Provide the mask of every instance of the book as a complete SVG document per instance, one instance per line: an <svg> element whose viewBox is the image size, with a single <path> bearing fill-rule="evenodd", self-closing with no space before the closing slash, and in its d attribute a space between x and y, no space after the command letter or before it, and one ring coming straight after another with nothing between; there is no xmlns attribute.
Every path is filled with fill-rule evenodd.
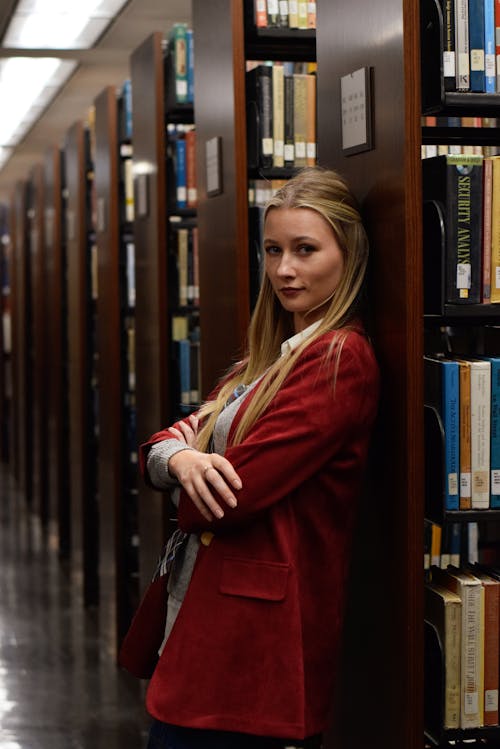
<svg viewBox="0 0 500 749"><path fill-rule="evenodd" d="M192 28L187 28L186 33L186 49L187 89L187 103L194 103L194 34Z"/></svg>
<svg viewBox="0 0 500 749"><path fill-rule="evenodd" d="M455 59L456 63L456 89L460 91L468 91L470 88L470 68L469 45L469 25L468 0L454 0L455 8L455 37L456 55Z"/></svg>
<svg viewBox="0 0 500 749"><path fill-rule="evenodd" d="M481 710L482 690L481 686L484 648L481 628L484 612L484 597L482 585L479 580L470 574L459 569L451 568L444 570L434 566L431 570L432 583L447 588L459 596L462 604L461 613L461 689L460 728L475 728L481 726Z"/></svg>
<svg viewBox="0 0 500 749"><path fill-rule="evenodd" d="M175 23L171 29L169 39L169 48L171 52L174 73L175 89L175 98L177 103L186 103L188 99L187 66L187 23Z"/></svg>
<svg viewBox="0 0 500 749"><path fill-rule="evenodd" d="M292 75L284 75L284 163L285 167L293 167L294 163L294 80Z"/></svg>
<svg viewBox="0 0 500 749"><path fill-rule="evenodd" d="M441 555L442 533L442 527L433 522L432 526L431 541L431 553L430 558L431 566L436 566L441 567Z"/></svg>
<svg viewBox="0 0 500 749"><path fill-rule="evenodd" d="M459 370L459 396L460 454L460 495L459 510L469 510L472 506L472 489L471 485L472 481L471 468L471 397L470 374L470 363L464 360L458 360Z"/></svg>
<svg viewBox="0 0 500 749"><path fill-rule="evenodd" d="M483 192L482 156L458 154L425 159L422 164L423 176L424 199L435 200L442 205L445 217L445 233L446 237L445 252L445 299L448 304L478 304L481 300L482 268L482 214Z"/></svg>
<svg viewBox="0 0 500 749"><path fill-rule="evenodd" d="M496 91L500 93L500 0L495 0L495 47L496 69Z"/></svg>
<svg viewBox="0 0 500 749"><path fill-rule="evenodd" d="M485 80L485 0L469 0L469 31L470 53L470 90L477 92L485 92L486 83Z"/></svg>
<svg viewBox="0 0 500 749"><path fill-rule="evenodd" d="M187 201L187 208L196 208L197 204L197 188L196 165L196 131L194 127L187 129L185 134L186 154L186 179Z"/></svg>
<svg viewBox="0 0 500 749"><path fill-rule="evenodd" d="M491 158L484 158L483 163L483 216L482 259L483 268L482 289L482 303L487 304L491 302L491 239L492 217L492 165Z"/></svg>
<svg viewBox="0 0 500 749"><path fill-rule="evenodd" d="M183 209L187 207L187 176L186 153L186 143L184 135L180 135L176 138L175 145L175 167L176 189L176 205L177 209Z"/></svg>
<svg viewBox="0 0 500 749"><path fill-rule="evenodd" d="M266 0L254 0L254 21L257 28L267 28L267 5Z"/></svg>
<svg viewBox="0 0 500 749"><path fill-rule="evenodd" d="M495 93L496 89L496 72L495 49L495 0L484 0L485 36L485 89L486 93Z"/></svg>
<svg viewBox="0 0 500 749"><path fill-rule="evenodd" d="M267 26L271 28L278 26L279 16L279 9L278 0L267 0Z"/></svg>
<svg viewBox="0 0 500 749"><path fill-rule="evenodd" d="M457 362L437 357L425 356L424 361L424 372L425 404L434 411L441 425L444 443L444 469L441 482L444 510L459 510L459 473L460 467L458 411L459 407L459 367Z"/></svg>
<svg viewBox="0 0 500 749"><path fill-rule="evenodd" d="M307 0L298 0L298 29L307 29L308 25L308 4Z"/></svg>
<svg viewBox="0 0 500 749"><path fill-rule="evenodd" d="M306 138L306 162L307 166L316 166L316 101L316 75L309 74L306 79L307 95L307 109Z"/></svg>
<svg viewBox="0 0 500 749"><path fill-rule="evenodd" d="M282 28L288 28L289 24L289 7L288 0L279 0L279 9L278 22L278 26Z"/></svg>
<svg viewBox="0 0 500 749"><path fill-rule="evenodd" d="M484 357L490 364L491 369L490 390L490 505L491 509L500 509L500 357Z"/></svg>
<svg viewBox="0 0 500 749"><path fill-rule="evenodd" d="M496 303L500 302L500 156L491 157L492 165L492 170L491 223L491 302Z"/></svg>
<svg viewBox="0 0 500 749"><path fill-rule="evenodd" d="M498 705L500 670L500 581L491 576L477 565L471 565L470 572L480 581L484 591L484 709L484 725L497 725L499 721L499 714Z"/></svg>
<svg viewBox="0 0 500 749"><path fill-rule="evenodd" d="M274 150L273 143L272 104L272 66L260 64L246 73L247 98L247 126L248 148L248 165L249 169L270 168L273 164L273 154Z"/></svg>
<svg viewBox="0 0 500 749"><path fill-rule="evenodd" d="M306 166L307 162L307 136L308 128L307 121L308 117L307 110L308 97L307 90L307 74L295 73L293 77L294 83L294 166L299 167Z"/></svg>
<svg viewBox="0 0 500 749"><path fill-rule="evenodd" d="M188 229L183 227L177 230L177 258L178 280L178 302L180 306L188 305Z"/></svg>
<svg viewBox="0 0 500 749"><path fill-rule="evenodd" d="M445 91L452 91L456 89L455 43L455 29L454 0L441 0L441 7L443 19L443 75Z"/></svg>
<svg viewBox="0 0 500 749"><path fill-rule="evenodd" d="M284 70L283 65L276 62L272 68L272 92L273 112L272 116L273 130L273 166L279 168L284 166Z"/></svg>
<svg viewBox="0 0 500 749"><path fill-rule="evenodd" d="M459 728L460 724L461 682L461 653L462 605L461 599L457 594L446 588L432 583L426 583L424 591L424 612L425 620L433 626L438 635L443 655L444 673L444 697L443 728L448 729Z"/></svg>
<svg viewBox="0 0 500 749"><path fill-rule="evenodd" d="M489 361L470 360L471 411L471 509L488 509L490 502L490 434L491 384L491 365Z"/></svg>
<svg viewBox="0 0 500 749"><path fill-rule="evenodd" d="M289 26L291 29L295 29L299 27L298 4L298 0L289 0Z"/></svg>
<svg viewBox="0 0 500 749"><path fill-rule="evenodd" d="M307 27L311 29L316 29L317 13L317 5L316 0L309 0L307 4Z"/></svg>

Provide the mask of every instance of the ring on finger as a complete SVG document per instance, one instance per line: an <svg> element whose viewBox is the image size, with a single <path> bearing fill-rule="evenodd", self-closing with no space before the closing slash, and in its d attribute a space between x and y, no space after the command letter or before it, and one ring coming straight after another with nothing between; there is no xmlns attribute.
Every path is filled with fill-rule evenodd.
<svg viewBox="0 0 500 749"><path fill-rule="evenodd" d="M204 467L203 472L203 476L206 477L207 472L213 467L212 465L208 465Z"/></svg>

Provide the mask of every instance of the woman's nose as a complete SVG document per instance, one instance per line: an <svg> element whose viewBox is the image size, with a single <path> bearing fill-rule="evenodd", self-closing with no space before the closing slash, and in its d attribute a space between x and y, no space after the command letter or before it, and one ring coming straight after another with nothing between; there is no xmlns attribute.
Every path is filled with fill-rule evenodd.
<svg viewBox="0 0 500 749"><path fill-rule="evenodd" d="M287 254L285 252L281 257L277 270L278 276L289 276L294 275L293 260L294 259Z"/></svg>

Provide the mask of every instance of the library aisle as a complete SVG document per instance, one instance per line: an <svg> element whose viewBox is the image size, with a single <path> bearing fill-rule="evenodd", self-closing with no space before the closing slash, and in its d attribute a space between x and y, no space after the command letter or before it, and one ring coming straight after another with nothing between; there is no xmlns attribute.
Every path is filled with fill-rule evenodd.
<svg viewBox="0 0 500 749"><path fill-rule="evenodd" d="M39 521L27 514L23 499L2 466L0 474L0 749L140 749L146 745L148 719L144 711L141 685L116 668L112 658L99 640L97 611L83 609L78 583L72 586L69 573L59 560L52 536L41 532Z"/></svg>

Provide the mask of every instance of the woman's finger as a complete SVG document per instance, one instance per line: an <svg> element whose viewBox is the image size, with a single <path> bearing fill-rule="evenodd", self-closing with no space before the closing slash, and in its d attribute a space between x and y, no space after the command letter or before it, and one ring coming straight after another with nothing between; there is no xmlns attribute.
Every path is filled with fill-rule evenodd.
<svg viewBox="0 0 500 749"><path fill-rule="evenodd" d="M212 464L217 471L224 479L227 484L237 489L242 489L242 481L230 462L225 458L216 454L212 454L210 457L212 458Z"/></svg>

